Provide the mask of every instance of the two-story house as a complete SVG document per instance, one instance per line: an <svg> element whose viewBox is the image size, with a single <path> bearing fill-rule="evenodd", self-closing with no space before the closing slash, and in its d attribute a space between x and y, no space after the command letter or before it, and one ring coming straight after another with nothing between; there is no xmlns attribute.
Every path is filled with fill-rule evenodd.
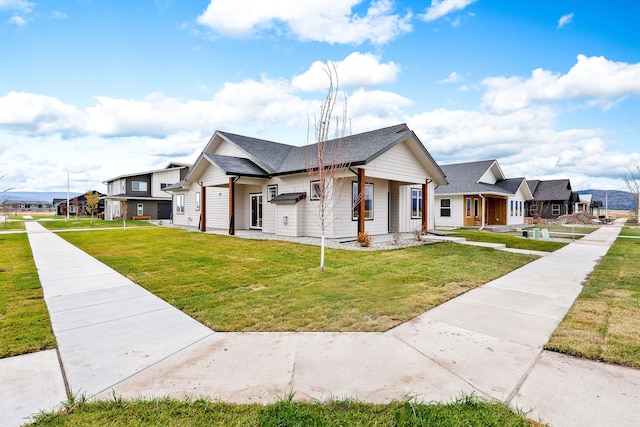
<svg viewBox="0 0 640 427"><path fill-rule="evenodd" d="M118 176L103 182L107 187L107 194L104 198L105 202L105 218L109 220L118 219L127 219L140 218L156 220L163 219L171 219L172 213L172 195L163 190L170 185L184 179L189 171L189 165L178 163L169 163L165 168L161 169Z"/></svg>

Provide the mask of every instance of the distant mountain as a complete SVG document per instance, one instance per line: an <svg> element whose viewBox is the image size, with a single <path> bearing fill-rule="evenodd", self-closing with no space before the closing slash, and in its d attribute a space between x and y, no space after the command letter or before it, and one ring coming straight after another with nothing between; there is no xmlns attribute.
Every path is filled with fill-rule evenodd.
<svg viewBox="0 0 640 427"><path fill-rule="evenodd" d="M64 199L66 200L67 196L67 192L19 192L9 191L3 194L0 194L0 199L3 200L31 201L39 201L52 202L54 198ZM69 193L70 198L72 198L79 195L79 193Z"/></svg>
<svg viewBox="0 0 640 427"><path fill-rule="evenodd" d="M623 191L613 190L605 190L590 189L586 190L579 190L578 194L592 194L594 200L602 201L604 208L606 203L608 203L608 209L617 210L630 210L634 209L636 196L632 193Z"/></svg>

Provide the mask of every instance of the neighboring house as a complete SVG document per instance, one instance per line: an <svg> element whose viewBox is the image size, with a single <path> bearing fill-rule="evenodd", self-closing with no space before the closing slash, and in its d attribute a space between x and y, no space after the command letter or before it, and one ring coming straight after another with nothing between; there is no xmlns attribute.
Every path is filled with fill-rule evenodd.
<svg viewBox="0 0 640 427"><path fill-rule="evenodd" d="M236 230L254 229L278 235L319 237L321 233L318 218L317 182L307 170L319 166L311 161L317 145L294 146L223 132L216 130L184 180L168 189L174 194L174 224L197 227L201 230L224 229L233 235ZM325 233L326 238L355 238L361 230L373 235L433 228L431 209L434 186L447 183L441 170L415 134L404 123L389 127L346 137L326 142L328 152L338 143L340 157L333 164L346 165L338 170L342 180L336 180L334 208L330 210ZM363 206L359 202L359 194L364 194Z"/></svg>
<svg viewBox="0 0 640 427"><path fill-rule="evenodd" d="M87 206L86 193L78 195L75 195L69 198L69 215L80 216L90 215L87 210ZM67 213L67 199L53 199L53 203L56 207L56 214L64 217ZM105 194L95 191L100 197L96 211L93 216L100 217L104 216L104 210L105 202L103 198Z"/></svg>
<svg viewBox="0 0 640 427"><path fill-rule="evenodd" d="M184 179L188 171L189 165L178 163L171 163L162 169L123 175L102 182L107 185L107 194L104 198L105 206L105 218L109 220L116 219L130 219L137 217L153 219L171 219L172 211L172 199L171 194L166 192L165 188L172 184Z"/></svg>
<svg viewBox="0 0 640 427"><path fill-rule="evenodd" d="M578 193L572 191L569 179L558 179L554 180L527 180L533 194L533 200L527 202L525 207L527 216L536 218L549 219L556 218L560 216L573 213L575 204L579 199Z"/></svg>
<svg viewBox="0 0 640 427"><path fill-rule="evenodd" d="M574 212L585 211L592 215L596 216L600 216L603 205L602 201L594 200L592 194L578 194L578 201L575 202Z"/></svg>
<svg viewBox="0 0 640 427"><path fill-rule="evenodd" d="M514 226L524 224L524 203L533 197L525 178L511 178L507 180L496 159L483 161L453 164L441 166L450 185L436 188L435 193L435 224L436 228L480 227L497 225Z"/></svg>

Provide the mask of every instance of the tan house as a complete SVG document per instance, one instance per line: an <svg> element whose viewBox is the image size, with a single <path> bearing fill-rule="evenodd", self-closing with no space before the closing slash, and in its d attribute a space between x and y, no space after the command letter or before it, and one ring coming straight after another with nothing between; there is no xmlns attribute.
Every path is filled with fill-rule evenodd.
<svg viewBox="0 0 640 427"><path fill-rule="evenodd" d="M496 159L483 161L443 165L442 168L450 185L436 188L435 193L435 228L483 227L488 226L515 226L524 224L525 210L525 202L533 198L525 178L506 178Z"/></svg>

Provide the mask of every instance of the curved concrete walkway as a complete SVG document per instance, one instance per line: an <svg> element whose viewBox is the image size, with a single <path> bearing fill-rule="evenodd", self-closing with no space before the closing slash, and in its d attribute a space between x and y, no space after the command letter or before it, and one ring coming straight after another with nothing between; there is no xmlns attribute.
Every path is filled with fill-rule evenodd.
<svg viewBox="0 0 640 427"><path fill-rule="evenodd" d="M610 425L637 425L637 408L640 403L640 371L582 360L543 351L542 347L579 294L582 284L619 234L619 224L603 227L582 239L438 307L385 333L215 333L157 298L63 240L34 223L27 228L59 347L62 363L72 392L107 398L114 392L124 397L203 396L237 402L272 402L292 391L301 399L355 398L380 403L413 395L420 400L449 401L465 392L505 401L526 411L533 410L528 416L559 426Z"/></svg>

